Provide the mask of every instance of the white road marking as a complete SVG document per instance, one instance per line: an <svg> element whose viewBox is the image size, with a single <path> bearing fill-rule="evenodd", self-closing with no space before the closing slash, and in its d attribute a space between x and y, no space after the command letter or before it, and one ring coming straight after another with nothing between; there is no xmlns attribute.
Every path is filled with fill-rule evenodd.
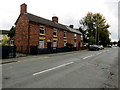
<svg viewBox="0 0 120 90"><path fill-rule="evenodd" d="M34 75L42 74L43 73L53 70L66 66L71 64L75 62L68 62L70 63L63 64L49 69L38 72L33 74Z"/></svg>
<svg viewBox="0 0 120 90"><path fill-rule="evenodd" d="M95 55L91 55L86 57L82 58L85 59L86 59Z"/></svg>
<svg viewBox="0 0 120 90"><path fill-rule="evenodd" d="M81 59L86 59L90 57L95 56L95 54L91 55L90 55L83 58ZM96 54L97 55L99 55L108 51L110 50L105 50L107 51L103 51Z"/></svg>

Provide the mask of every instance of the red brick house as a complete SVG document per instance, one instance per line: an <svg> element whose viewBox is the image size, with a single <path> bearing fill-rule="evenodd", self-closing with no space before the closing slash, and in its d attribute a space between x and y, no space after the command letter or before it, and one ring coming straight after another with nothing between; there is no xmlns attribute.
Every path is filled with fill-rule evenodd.
<svg viewBox="0 0 120 90"><path fill-rule="evenodd" d="M20 14L15 24L16 25L15 40L15 44L17 48L16 50L25 53L29 53L30 51L30 47L33 46L38 46L38 48L44 48L55 47L62 48L67 45L66 44L66 43L70 43L74 45L74 47L80 47L82 44L82 35L80 31L73 29L73 25L68 26L60 24L58 21L58 17L56 16L52 17L52 20L48 20L38 16L31 14L27 12L27 5L25 4L23 4L19 7L21 7L20 12Z"/></svg>

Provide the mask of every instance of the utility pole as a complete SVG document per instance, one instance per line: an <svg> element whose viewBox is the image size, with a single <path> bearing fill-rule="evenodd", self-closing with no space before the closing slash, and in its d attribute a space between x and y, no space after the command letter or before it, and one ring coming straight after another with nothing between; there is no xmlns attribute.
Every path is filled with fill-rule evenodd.
<svg viewBox="0 0 120 90"><path fill-rule="evenodd" d="M96 45L99 45L99 34L98 27L98 23L96 21L96 35L95 36L96 40L95 38L96 42Z"/></svg>

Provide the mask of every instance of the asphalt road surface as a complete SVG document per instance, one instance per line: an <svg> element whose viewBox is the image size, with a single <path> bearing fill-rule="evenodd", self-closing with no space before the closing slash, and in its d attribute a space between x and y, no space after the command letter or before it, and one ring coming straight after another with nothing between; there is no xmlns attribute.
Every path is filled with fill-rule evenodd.
<svg viewBox="0 0 120 90"><path fill-rule="evenodd" d="M21 58L24 59L17 62L16 62L5 64L2 65L2 77L3 81L2 84L2 88L117 88L118 86L118 48L116 47L112 48L110 48L98 51L90 51L86 50L73 52L70 53L56 54L52 56L50 55L46 55L42 57L39 55L33 58L34 57L31 57Z"/></svg>

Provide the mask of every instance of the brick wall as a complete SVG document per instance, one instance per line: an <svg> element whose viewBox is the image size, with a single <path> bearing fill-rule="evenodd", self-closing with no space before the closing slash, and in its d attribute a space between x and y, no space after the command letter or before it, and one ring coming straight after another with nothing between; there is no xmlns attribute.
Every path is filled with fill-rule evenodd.
<svg viewBox="0 0 120 90"><path fill-rule="evenodd" d="M49 42L53 42L53 28L48 26L45 26L45 39L46 37L45 42L45 48L47 48L47 43L49 39L51 41ZM51 46L53 46L53 43L51 43Z"/></svg>
<svg viewBox="0 0 120 90"><path fill-rule="evenodd" d="M74 45L74 33L72 32L67 32L67 42L70 43Z"/></svg>
<svg viewBox="0 0 120 90"><path fill-rule="evenodd" d="M16 27L15 36L15 44L17 48L15 49L20 52L23 51L25 54L27 52L28 48L28 30L29 22L25 16L23 15L21 15L18 19L16 23Z"/></svg>
<svg viewBox="0 0 120 90"><path fill-rule="evenodd" d="M40 25L32 22L30 24L30 32L29 30L30 34L29 38L30 36L29 40L30 44L28 45L33 46L38 46L39 44L39 29L40 27L38 26Z"/></svg>
<svg viewBox="0 0 120 90"><path fill-rule="evenodd" d="M64 31L59 29L58 32L58 47L60 48L64 46L63 44L64 42L63 35Z"/></svg>
<svg viewBox="0 0 120 90"><path fill-rule="evenodd" d="M58 29L57 30L57 37L54 37L53 34L54 28L49 26L47 26L41 25L44 26L45 28L45 35L43 35L41 36L39 32L40 26L40 24L35 23L31 22L30 22L25 18L26 17L22 15L19 19L17 23L16 24L15 42L15 44L17 47L17 51L18 51L22 52L21 51L25 53L30 52L30 46L39 46L39 43L40 37L44 37L45 39L45 48L47 48L47 43L49 39L51 43L51 47L53 47L53 40L57 40L57 47L61 48L64 47L64 40L74 45L74 33L72 32L67 31L67 38L64 38L63 33L64 35L64 30ZM77 34L76 45L78 46L79 41L80 43L80 38L81 36Z"/></svg>

